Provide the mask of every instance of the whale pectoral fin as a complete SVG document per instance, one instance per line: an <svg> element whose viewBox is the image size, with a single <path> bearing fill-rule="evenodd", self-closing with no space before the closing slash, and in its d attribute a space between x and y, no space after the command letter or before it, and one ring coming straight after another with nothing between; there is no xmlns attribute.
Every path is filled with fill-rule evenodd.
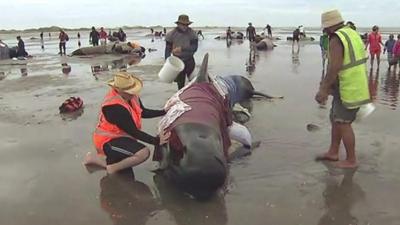
<svg viewBox="0 0 400 225"><path fill-rule="evenodd" d="M196 81L197 83L206 82L208 83L209 82L208 65L208 58L209 54L207 53L206 53L203 58L202 65L201 63L200 69L196 78Z"/></svg>
<svg viewBox="0 0 400 225"><path fill-rule="evenodd" d="M233 161L244 157L247 156L251 155L252 151L250 150L252 149L242 146L236 149L231 153L229 155L229 161Z"/></svg>

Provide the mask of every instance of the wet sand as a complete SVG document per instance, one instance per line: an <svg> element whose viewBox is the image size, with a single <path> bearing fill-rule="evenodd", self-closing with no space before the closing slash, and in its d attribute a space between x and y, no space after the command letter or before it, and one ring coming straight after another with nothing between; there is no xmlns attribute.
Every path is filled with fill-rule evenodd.
<svg viewBox="0 0 400 225"><path fill-rule="evenodd" d="M253 117L247 125L261 145L252 155L231 164L229 183L226 189L208 202L198 202L179 194L151 172L154 164L150 161L134 169L136 180L107 176L102 170L89 175L81 163L86 151L94 151L91 140L91 135L97 120L98 110L107 88L104 82L111 77L112 72L122 69L137 73L144 81L145 86L142 95L143 103L150 108L161 108L166 99L176 91L176 84L165 84L157 81L157 73L163 62L163 40L141 39L143 46L159 49L150 53L139 64L123 66L130 61L110 56L83 59L57 56L57 46L51 46L42 53L37 45L29 53L37 55L25 65L0 65L0 71L5 73L0 83L0 200L2 204L0 211L0 224L24 225L29 224L195 224L252 224L309 225L374 224L397 225L400 220L398 209L400 205L400 168L397 160L400 156L398 134L400 130L398 104L399 82L398 75L387 74L387 64L383 61L379 73L372 72L370 89L376 94L377 111L366 120L354 125L357 141L357 151L360 167L353 175L312 160L316 154L327 150L330 141L329 108L322 109L313 101L322 73L319 45L315 44L303 44L299 54L291 54L291 44L282 40L272 52L260 52L255 61L255 69L250 76L246 70L250 68L248 42L235 43L228 49L223 41L217 41L208 36L206 40L200 42L196 58L199 63L205 51L210 53L210 73L224 75L239 74L248 76L258 90L271 94L284 95L285 100L263 101L254 101ZM69 96L80 96L84 101L85 106L82 113L69 117L60 117L57 107ZM144 120L144 130L152 133L156 132L157 119ZM315 132L308 132L306 126L310 123L316 124L322 128ZM63 62L72 67L69 73L63 74L62 67Z"/></svg>

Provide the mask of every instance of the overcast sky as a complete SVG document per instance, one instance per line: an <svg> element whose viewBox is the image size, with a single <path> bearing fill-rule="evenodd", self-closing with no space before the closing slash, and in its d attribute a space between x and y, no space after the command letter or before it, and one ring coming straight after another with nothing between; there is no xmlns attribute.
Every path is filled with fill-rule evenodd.
<svg viewBox="0 0 400 225"><path fill-rule="evenodd" d="M152 0L17 0L0 0L0 29L16 29L35 28L54 25L64 27L73 28L95 26L113 27L125 25L132 26L140 25L147 26L159 25L164 26L173 26L179 14L186 13L194 23L192 26L246 26L251 21L256 26L263 27L268 23L274 26L296 26L300 24L307 26L320 26L320 12L329 9L336 8L342 11L344 19L354 21L356 25L368 27L376 24L380 26L400 26L399 18L400 0L394 0Z"/></svg>

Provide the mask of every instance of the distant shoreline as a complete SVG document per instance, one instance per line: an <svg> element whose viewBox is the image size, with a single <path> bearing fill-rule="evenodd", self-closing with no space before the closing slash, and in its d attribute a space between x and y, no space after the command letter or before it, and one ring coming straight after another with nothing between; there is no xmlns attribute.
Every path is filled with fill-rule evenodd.
<svg viewBox="0 0 400 225"><path fill-rule="evenodd" d="M33 28L25 29L0 29L0 33L5 34L21 33L38 32L46 32L44 33L53 32L59 32L61 29L65 31L90 31L92 27L71 28L55 26L48 27ZM124 26L116 27L106 27L106 30L117 30L121 28L125 30L134 29L148 29L153 28L154 30L161 29L165 28L159 25L153 26ZM198 26L200 27L193 26L190 27L196 30L203 29L226 29L226 26ZM390 31L394 31L400 33L400 27L380 27L381 32ZM296 26L276 26L278 27L273 27L273 29L294 29ZM311 30L319 30L322 28L313 26L307 27L306 25L306 29ZM245 26L231 26L232 29L245 29ZM369 30L372 26L370 27L358 27L358 29L363 30ZM168 29L172 29L174 27L164 27ZM258 29L262 29L265 27L255 27ZM101 27L95 27L98 29Z"/></svg>
<svg viewBox="0 0 400 225"><path fill-rule="evenodd" d="M52 26L50 27L31 28L27 29L2 29L1 28L0 33L8 33L29 32L57 32L61 29L65 31L90 31L91 27L71 28L62 27L56 26ZM149 28L163 29L164 27L159 25L155 26L124 26L108 28L107 26L106 30L116 30L120 28L125 29L151 29ZM204 28L208 29L213 28L221 28L217 26L206 26L204 27L193 27L196 28ZM170 29L173 27L165 27ZM98 29L101 27L95 27Z"/></svg>

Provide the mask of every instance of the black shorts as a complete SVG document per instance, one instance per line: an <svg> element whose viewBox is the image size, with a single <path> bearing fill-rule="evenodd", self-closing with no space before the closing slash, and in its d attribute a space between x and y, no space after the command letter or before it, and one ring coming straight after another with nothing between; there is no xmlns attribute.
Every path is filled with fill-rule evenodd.
<svg viewBox="0 0 400 225"><path fill-rule="evenodd" d="M338 123L349 123L351 124L356 118L359 108L353 109L348 109L343 105L339 95L337 94L333 96L332 105L330 112L330 117L331 123L337 122Z"/></svg>
<svg viewBox="0 0 400 225"><path fill-rule="evenodd" d="M299 36L293 36L293 43L295 41L299 41Z"/></svg>
<svg viewBox="0 0 400 225"><path fill-rule="evenodd" d="M121 137L119 138L115 138L104 144L103 149L106 156L106 160L107 164L113 164L118 162L124 159L134 155L135 153L144 148L146 146L142 144L135 140L131 138L125 137Z"/></svg>

